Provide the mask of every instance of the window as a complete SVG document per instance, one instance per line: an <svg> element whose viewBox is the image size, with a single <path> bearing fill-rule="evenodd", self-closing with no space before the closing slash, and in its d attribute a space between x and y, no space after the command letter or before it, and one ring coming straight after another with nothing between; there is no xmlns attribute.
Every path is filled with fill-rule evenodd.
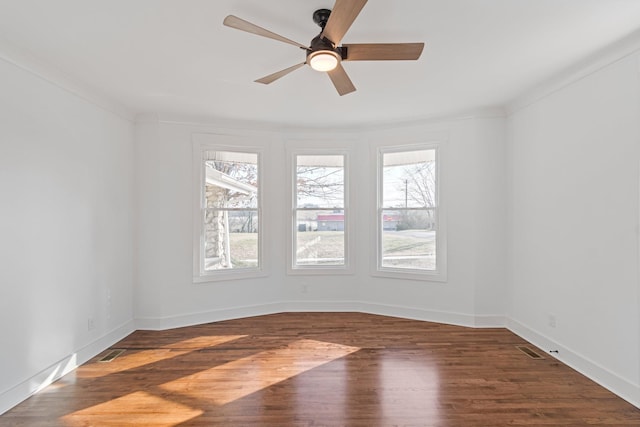
<svg viewBox="0 0 640 427"><path fill-rule="evenodd" d="M346 193L345 154L294 154L293 204L292 263L294 270L325 269L348 269L347 238L349 226L348 210L346 202Z"/></svg>
<svg viewBox="0 0 640 427"><path fill-rule="evenodd" d="M238 277L254 275L262 269L261 257L260 162L259 152L218 149L211 147L202 147L199 153L200 180L199 185L198 234L197 251L198 258L197 275L204 279L215 279L216 276L228 278L230 274Z"/></svg>
<svg viewBox="0 0 640 427"><path fill-rule="evenodd" d="M400 275L410 274L443 279L444 253L442 249L439 220L438 151L435 146L413 146L381 148L378 153L377 266L377 271Z"/></svg>

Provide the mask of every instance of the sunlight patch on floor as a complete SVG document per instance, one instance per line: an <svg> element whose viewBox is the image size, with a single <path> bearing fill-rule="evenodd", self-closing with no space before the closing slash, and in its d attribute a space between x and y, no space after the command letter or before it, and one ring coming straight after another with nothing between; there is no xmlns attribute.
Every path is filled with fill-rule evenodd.
<svg viewBox="0 0 640 427"><path fill-rule="evenodd" d="M240 339L247 337L247 335L225 335L223 336L198 336L190 339L182 340L172 344L162 346L162 348L173 349L203 349L216 346Z"/></svg>
<svg viewBox="0 0 640 427"><path fill-rule="evenodd" d="M201 415L204 411L196 409L142 391L138 391L115 399L86 408L64 416L60 419L67 427L97 426L106 427L144 426L151 427L172 427L188 421Z"/></svg>
<svg viewBox="0 0 640 427"><path fill-rule="evenodd" d="M134 369L144 366L180 356L203 348L216 346L246 337L246 335L231 335L227 336L201 336L181 341L167 345L157 349L143 350L130 349L109 363L91 363L81 366L77 371L77 378L97 378L106 376L111 374Z"/></svg>
<svg viewBox="0 0 640 427"><path fill-rule="evenodd" d="M292 343L286 347L265 351L168 382L159 387L165 390L181 394L219 405L224 405L290 378L356 352L360 348L319 341L304 339Z"/></svg>

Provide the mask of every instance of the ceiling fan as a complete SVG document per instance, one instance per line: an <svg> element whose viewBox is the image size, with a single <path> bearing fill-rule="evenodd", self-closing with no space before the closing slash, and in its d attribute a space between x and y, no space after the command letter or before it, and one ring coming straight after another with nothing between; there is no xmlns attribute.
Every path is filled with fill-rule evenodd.
<svg viewBox="0 0 640 427"><path fill-rule="evenodd" d="M336 0L333 10L325 9L316 10L313 14L313 21L323 29L319 35L311 40L310 46L306 46L289 39L232 15L227 16L224 20L223 25L293 45L303 49L306 53L305 61L256 80L257 83L269 84L307 64L315 70L327 73L336 89L341 96L356 91L355 87L341 64L342 61L399 60L417 60L420 56L424 47L424 43L386 43L348 44L340 45L342 39L368 0Z"/></svg>

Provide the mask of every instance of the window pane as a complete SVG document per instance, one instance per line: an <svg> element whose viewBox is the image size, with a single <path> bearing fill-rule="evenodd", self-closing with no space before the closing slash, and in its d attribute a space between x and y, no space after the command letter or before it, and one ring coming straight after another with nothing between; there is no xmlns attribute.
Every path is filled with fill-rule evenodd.
<svg viewBox="0 0 640 427"><path fill-rule="evenodd" d="M434 149L383 154L383 186L382 190L383 208L431 208L436 207L435 150Z"/></svg>
<svg viewBox="0 0 640 427"><path fill-rule="evenodd" d="M205 214L205 252L204 267L205 271L225 269L254 268L258 267L258 249L259 245L258 234L258 218L257 211L253 210L232 211L211 209L206 209Z"/></svg>
<svg viewBox="0 0 640 427"><path fill-rule="evenodd" d="M335 211L325 210L321 211L309 210L297 210L296 215L296 248L295 261L296 265L345 265L345 218L344 211Z"/></svg>
<svg viewBox="0 0 640 427"><path fill-rule="evenodd" d="M344 156L340 155L298 155L296 163L296 207L301 208L344 208Z"/></svg>
<svg viewBox="0 0 640 427"><path fill-rule="evenodd" d="M258 162L259 158L257 153L210 150L203 152L204 168L206 180L204 184L203 247L203 271L259 268L259 219Z"/></svg>
<svg viewBox="0 0 640 427"><path fill-rule="evenodd" d="M434 210L382 210L382 267L409 269L436 270L436 238Z"/></svg>
<svg viewBox="0 0 640 427"><path fill-rule="evenodd" d="M295 186L295 200L296 204L294 226L295 243L294 266L345 266L345 182L344 155L334 155L314 154L314 155L296 155Z"/></svg>
<svg viewBox="0 0 640 427"><path fill-rule="evenodd" d="M257 208L258 202L257 198L258 192L258 171L257 166L258 156L254 153L241 153L214 151L205 152L206 189L205 194L207 208Z"/></svg>

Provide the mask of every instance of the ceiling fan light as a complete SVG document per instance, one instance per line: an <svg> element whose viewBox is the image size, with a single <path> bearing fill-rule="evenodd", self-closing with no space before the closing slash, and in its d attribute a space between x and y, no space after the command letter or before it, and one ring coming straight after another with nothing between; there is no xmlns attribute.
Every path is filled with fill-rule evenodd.
<svg viewBox="0 0 640 427"><path fill-rule="evenodd" d="M340 59L338 55L334 52L329 50L322 50L320 51L312 52L309 56L309 64L311 68L317 71L325 72L330 71L336 68Z"/></svg>

